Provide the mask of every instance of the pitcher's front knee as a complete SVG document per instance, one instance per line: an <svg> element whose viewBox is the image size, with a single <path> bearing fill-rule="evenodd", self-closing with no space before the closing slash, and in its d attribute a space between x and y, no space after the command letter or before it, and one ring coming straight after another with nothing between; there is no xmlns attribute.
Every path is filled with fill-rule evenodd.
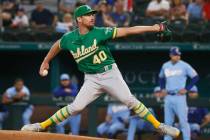
<svg viewBox="0 0 210 140"><path fill-rule="evenodd" d="M76 115L80 113L80 112L86 107L80 104L76 104L72 103L67 106L68 110L71 115Z"/></svg>

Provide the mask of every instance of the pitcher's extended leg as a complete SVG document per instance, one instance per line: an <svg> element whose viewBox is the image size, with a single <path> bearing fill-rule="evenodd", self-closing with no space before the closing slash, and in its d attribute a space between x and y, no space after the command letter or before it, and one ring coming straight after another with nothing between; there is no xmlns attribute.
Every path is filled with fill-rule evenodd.
<svg viewBox="0 0 210 140"><path fill-rule="evenodd" d="M119 100L123 103L125 104L137 114L142 118L149 122L156 128L160 127L160 123L152 114L144 105L144 104L137 100L131 93L127 85L123 79L119 70L115 67L112 71L112 72L107 73L107 77L113 77L111 78L104 79L102 84L104 89L104 90L112 96ZM106 77L106 75L103 76Z"/></svg>
<svg viewBox="0 0 210 140"><path fill-rule="evenodd" d="M173 127L160 123L144 105L144 104L137 100L131 93L127 85L123 79L120 72L119 72L118 68L114 68L111 73L107 73L107 76L105 75L102 76L105 77L102 84L103 85L103 89L112 96L119 100L130 108L139 116L152 124L156 129L162 133L170 135L174 137L176 137L180 134L179 130ZM111 78L106 78L107 77L113 77Z"/></svg>
<svg viewBox="0 0 210 140"><path fill-rule="evenodd" d="M66 106L59 110L53 115L48 119L40 123L31 124L23 126L24 127L20 130L27 131L42 131L54 124L58 124L63 121L71 115L75 115L81 112L87 105L98 97L99 97L101 93L100 87L101 86L90 80L86 80L78 94L72 104Z"/></svg>

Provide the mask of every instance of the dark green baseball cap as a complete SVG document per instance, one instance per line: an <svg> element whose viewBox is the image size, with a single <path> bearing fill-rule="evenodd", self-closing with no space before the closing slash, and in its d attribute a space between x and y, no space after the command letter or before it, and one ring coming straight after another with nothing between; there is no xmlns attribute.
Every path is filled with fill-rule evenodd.
<svg viewBox="0 0 210 140"><path fill-rule="evenodd" d="M74 14L74 18L77 19L75 18L80 17L86 15L90 13L95 13L93 14L97 13L97 11L92 9L90 6L86 5L81 5L83 6L79 6L79 7L75 9Z"/></svg>

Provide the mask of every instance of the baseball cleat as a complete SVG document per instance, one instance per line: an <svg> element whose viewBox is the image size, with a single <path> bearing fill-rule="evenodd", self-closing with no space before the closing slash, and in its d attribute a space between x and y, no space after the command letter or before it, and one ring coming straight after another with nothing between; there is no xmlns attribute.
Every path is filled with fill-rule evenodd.
<svg viewBox="0 0 210 140"><path fill-rule="evenodd" d="M41 127L40 123L33 123L35 124L30 124L24 125L21 129L21 131L26 131L37 132L41 132L45 130L46 129L41 128Z"/></svg>
<svg viewBox="0 0 210 140"><path fill-rule="evenodd" d="M169 135L175 138L179 136L180 132L180 130L174 127L167 125L166 125L162 123L161 123L159 127L157 129L158 132L162 134Z"/></svg>

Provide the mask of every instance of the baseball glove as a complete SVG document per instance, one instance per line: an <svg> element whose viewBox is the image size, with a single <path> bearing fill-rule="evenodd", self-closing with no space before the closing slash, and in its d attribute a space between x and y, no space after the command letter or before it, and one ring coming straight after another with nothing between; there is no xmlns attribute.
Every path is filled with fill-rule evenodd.
<svg viewBox="0 0 210 140"><path fill-rule="evenodd" d="M166 21L164 21L159 24L160 28L160 31L157 35L159 39L159 41L164 42L171 41L172 39L172 32L168 27L168 22Z"/></svg>

